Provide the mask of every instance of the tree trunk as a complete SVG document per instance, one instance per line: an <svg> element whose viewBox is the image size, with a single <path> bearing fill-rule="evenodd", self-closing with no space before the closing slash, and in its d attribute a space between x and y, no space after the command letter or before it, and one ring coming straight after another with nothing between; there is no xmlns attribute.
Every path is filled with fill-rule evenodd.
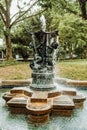
<svg viewBox="0 0 87 130"><path fill-rule="evenodd" d="M10 31L9 34L6 35L5 33L6 46L6 60L12 60L13 59L12 56L12 51L11 42Z"/></svg>
<svg viewBox="0 0 87 130"><path fill-rule="evenodd" d="M10 16L10 11L11 1L13 0L5 0L6 6L6 16L5 14L6 20L6 26L5 24L6 29L4 35L5 35L6 45L6 60L12 60L12 54L11 41L11 32L10 21L11 23Z"/></svg>
<svg viewBox="0 0 87 130"><path fill-rule="evenodd" d="M73 58L72 53L72 45L69 41L68 46L69 54L69 58L72 59Z"/></svg>
<svg viewBox="0 0 87 130"><path fill-rule="evenodd" d="M73 58L72 54L72 50L70 48L69 51L69 58L72 59Z"/></svg>
<svg viewBox="0 0 87 130"><path fill-rule="evenodd" d="M79 0L80 8L81 6L82 18L83 18L87 20L87 15L86 8L86 4L87 0Z"/></svg>
<svg viewBox="0 0 87 130"><path fill-rule="evenodd" d="M87 44L85 47L85 57L87 60Z"/></svg>

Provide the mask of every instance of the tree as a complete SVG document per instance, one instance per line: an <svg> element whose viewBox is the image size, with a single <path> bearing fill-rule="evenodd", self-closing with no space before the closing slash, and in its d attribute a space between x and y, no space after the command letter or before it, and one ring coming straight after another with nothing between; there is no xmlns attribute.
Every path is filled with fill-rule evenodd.
<svg viewBox="0 0 87 130"><path fill-rule="evenodd" d="M82 18L86 19L87 21L87 13L86 4L87 0L78 0L80 5L82 14Z"/></svg>
<svg viewBox="0 0 87 130"><path fill-rule="evenodd" d="M59 31L59 35L60 45L63 49L60 48L60 50L63 55L63 56L67 54L69 55L69 58L72 58L74 53L76 52L75 49L76 48L81 47L79 48L83 47L82 48L84 47L85 53L84 52L84 57L87 57L86 54L87 56L86 46L87 42L86 44L87 38L87 24L86 20L83 19L79 16L71 13L67 13L67 12L62 15L61 16L61 11L59 12L58 13L57 9L55 14L55 9L53 10L52 10L50 14L51 14L50 18L52 19L51 21L50 28L49 26L50 30L53 30L58 29Z"/></svg>
<svg viewBox="0 0 87 130"><path fill-rule="evenodd" d="M11 39L11 31L13 26L22 21L31 17L39 14L45 11L46 9L46 8L42 10L43 9L39 8L39 11L32 11L32 8L35 6L37 6L37 3L38 5L40 0L32 0L34 1L28 0L30 1L26 2L22 3L22 2L22 0L17 0L17 5L18 9L17 13L15 13L12 17L11 14L10 10L11 6L11 5L13 1L14 0L0 0L0 14L2 21L3 19L4 27L4 34L6 42L6 58L7 60L11 60L12 58L12 54ZM22 5L21 7L21 2L22 4Z"/></svg>
<svg viewBox="0 0 87 130"><path fill-rule="evenodd" d="M87 19L87 7L86 3L87 5L87 0L53 0L55 1L51 0L49 2L46 0L44 0L44 4L45 3L44 5L42 3L43 7L45 4L47 7L47 4L51 3L50 4L51 7L55 6L55 9L59 10L63 10L61 12L61 14L68 12L68 13L72 13L76 15L79 15L82 17L82 18ZM81 11L81 15L82 14L81 16L80 14ZM79 9L80 6L80 10Z"/></svg>
<svg viewBox="0 0 87 130"><path fill-rule="evenodd" d="M33 17L29 20L27 19L14 28L14 33L15 34L11 35L12 46L14 51L14 58L16 54L18 54L25 60L34 54L32 54L32 49L30 49L29 44L29 42L30 44L32 40L31 35L30 33L38 30L41 30L41 27L40 16L38 15Z"/></svg>

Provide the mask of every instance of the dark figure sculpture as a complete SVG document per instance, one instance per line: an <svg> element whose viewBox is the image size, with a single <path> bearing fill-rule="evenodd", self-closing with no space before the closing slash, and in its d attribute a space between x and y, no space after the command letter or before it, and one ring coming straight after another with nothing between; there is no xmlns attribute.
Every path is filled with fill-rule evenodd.
<svg viewBox="0 0 87 130"><path fill-rule="evenodd" d="M54 83L54 61L53 63L54 59L54 53L56 48L57 50L58 44L58 31L51 32L49 33L50 32L45 32L41 30L42 31L38 31L34 33L32 33L32 43L31 41L30 46L33 48L34 52L34 59L30 64L31 69L33 70L32 75L32 84L30 86L31 88L35 89L39 89L43 90L42 89L46 90L47 89L51 89L55 88Z"/></svg>
<svg viewBox="0 0 87 130"><path fill-rule="evenodd" d="M35 54L34 55L34 60L30 65L31 68L34 69L39 70L37 69L42 69L46 68L44 69L48 68L49 70L53 68L53 53L56 48L57 50L58 43L56 42L56 38L58 35L58 31L53 32L49 33L41 31L37 31L39 32L36 32L32 35L34 35L33 39L33 43L30 44L34 44L32 46ZM35 38L38 43L37 47L36 45L35 42Z"/></svg>

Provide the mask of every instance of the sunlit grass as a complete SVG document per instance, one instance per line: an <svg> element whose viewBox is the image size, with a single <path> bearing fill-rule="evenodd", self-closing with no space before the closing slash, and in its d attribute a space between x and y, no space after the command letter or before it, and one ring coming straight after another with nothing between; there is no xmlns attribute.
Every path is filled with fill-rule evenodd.
<svg viewBox="0 0 87 130"><path fill-rule="evenodd" d="M72 60L70 61L60 61L56 63L56 75L60 77L72 79L77 80L87 80L87 60ZM27 63L20 62L18 63L11 64L1 65L0 70L0 79L4 79L2 80L7 79L27 79L31 78L31 71L32 71L29 66L29 65L28 61Z"/></svg>
<svg viewBox="0 0 87 130"><path fill-rule="evenodd" d="M31 70L29 66L29 63L22 63L20 64L12 65L1 67L0 68L0 79L7 79L5 80L10 79L27 79L31 77Z"/></svg>
<svg viewBox="0 0 87 130"><path fill-rule="evenodd" d="M70 61L65 61L57 62L56 69L57 73L56 74L61 77L72 79L81 80L87 80L87 60L72 60Z"/></svg>

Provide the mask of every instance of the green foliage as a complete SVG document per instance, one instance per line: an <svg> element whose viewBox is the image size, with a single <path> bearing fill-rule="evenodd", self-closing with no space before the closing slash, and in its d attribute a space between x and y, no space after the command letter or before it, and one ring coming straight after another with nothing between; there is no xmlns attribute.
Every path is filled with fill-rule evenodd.
<svg viewBox="0 0 87 130"><path fill-rule="evenodd" d="M48 0L39 0L39 5L44 8L52 8L52 0L46 1Z"/></svg>
<svg viewBox="0 0 87 130"><path fill-rule="evenodd" d="M14 51L13 51L15 56L15 54L17 54L21 55L19 56L21 57L25 60L27 60L28 57L32 55L32 51L29 47L29 43L31 42L31 37L30 32L32 32L34 25L33 26L31 25L32 21L32 18L31 21L26 20L19 25L17 25L14 29L14 33L11 37L12 43L13 41L13 46L12 47Z"/></svg>
<svg viewBox="0 0 87 130"><path fill-rule="evenodd" d="M84 48L80 46L76 48L75 47L75 51L74 49L76 55L80 58L82 59L83 57L84 52Z"/></svg>
<svg viewBox="0 0 87 130"><path fill-rule="evenodd" d="M59 30L59 34L60 40L59 38L60 42L60 45L63 49L60 48L60 52L65 58L65 54L66 56L68 51L69 55L72 55L71 57L72 57L75 51L76 48L82 46L82 49L87 43L86 44L87 38L87 22L80 17L71 13L67 13L63 14L63 16L58 13L58 15L56 12L56 15L54 10L53 9L51 16L52 18L53 16L52 22L51 20L51 25L50 27L52 30L57 29ZM66 45L66 49L65 47ZM63 50L64 48L64 52Z"/></svg>
<svg viewBox="0 0 87 130"><path fill-rule="evenodd" d="M27 60L32 53L32 50L28 47L30 46L25 46L20 44L16 44L14 45L13 46L13 50L14 50L13 54L16 55L14 54L19 54L19 56L23 58L25 62Z"/></svg>

